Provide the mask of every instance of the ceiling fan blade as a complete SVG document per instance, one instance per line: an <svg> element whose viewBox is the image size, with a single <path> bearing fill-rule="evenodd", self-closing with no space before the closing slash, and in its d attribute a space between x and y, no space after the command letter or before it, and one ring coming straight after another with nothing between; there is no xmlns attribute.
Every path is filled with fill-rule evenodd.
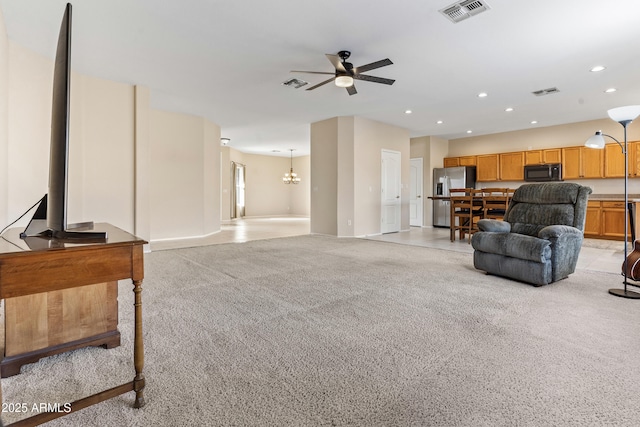
<svg viewBox="0 0 640 427"><path fill-rule="evenodd" d="M332 64L336 70L337 70L341 72L346 73L347 71L344 66L343 66L339 56L337 55L330 54L326 54L326 56Z"/></svg>
<svg viewBox="0 0 640 427"><path fill-rule="evenodd" d="M335 72L326 72L308 71L292 70L289 72L296 73L301 73L316 74L335 75Z"/></svg>
<svg viewBox="0 0 640 427"><path fill-rule="evenodd" d="M356 74L352 76L354 79L372 82L384 84L391 85L396 81L392 79L383 78L372 76L366 75Z"/></svg>
<svg viewBox="0 0 640 427"><path fill-rule="evenodd" d="M357 93L357 91L355 87L355 85L351 85L353 86L346 87L346 89L349 94L349 95L353 95Z"/></svg>
<svg viewBox="0 0 640 427"><path fill-rule="evenodd" d="M389 58L385 59L368 64L360 66L355 68L354 71L356 74L368 71L385 66L392 65L393 63Z"/></svg>
<svg viewBox="0 0 640 427"><path fill-rule="evenodd" d="M307 90L307 91L315 89L328 83L334 81L335 78L333 77L331 78L326 80L311 87L305 90Z"/></svg>

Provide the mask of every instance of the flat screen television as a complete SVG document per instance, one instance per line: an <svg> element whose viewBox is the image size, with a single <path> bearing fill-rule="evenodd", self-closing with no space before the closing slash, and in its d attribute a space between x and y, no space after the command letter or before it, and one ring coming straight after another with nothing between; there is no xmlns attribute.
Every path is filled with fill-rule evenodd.
<svg viewBox="0 0 640 427"><path fill-rule="evenodd" d="M22 238L34 236L59 239L107 239L107 233L90 231L93 227L93 223L67 224L67 197L69 136L71 57L71 39L72 5L68 2L63 16L57 46L54 67L51 132L48 192L40 201L33 217L21 235Z"/></svg>

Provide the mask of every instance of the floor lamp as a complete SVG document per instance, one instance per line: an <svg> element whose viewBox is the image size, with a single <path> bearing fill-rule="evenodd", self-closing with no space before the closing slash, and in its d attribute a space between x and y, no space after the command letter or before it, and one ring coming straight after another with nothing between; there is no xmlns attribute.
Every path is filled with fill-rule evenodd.
<svg viewBox="0 0 640 427"><path fill-rule="evenodd" d="M609 293L616 296L633 299L640 299L640 293L635 292L627 289L628 284L628 273L627 269L629 221L628 196L628 161L627 138L627 126L636 118L640 115L640 105L620 107L608 110L608 114L611 119L621 124L624 129L624 145L612 136L603 133L599 131L588 139L585 144L587 147L603 149L605 144L604 136L611 138L621 147L624 155L625 168L624 177L624 197L625 215L624 248L624 260L622 267L624 278L624 289L609 289Z"/></svg>

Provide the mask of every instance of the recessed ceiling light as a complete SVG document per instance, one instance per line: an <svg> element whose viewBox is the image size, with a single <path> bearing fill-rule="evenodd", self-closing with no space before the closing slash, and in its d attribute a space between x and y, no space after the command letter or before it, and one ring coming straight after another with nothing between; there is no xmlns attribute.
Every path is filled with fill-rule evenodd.
<svg viewBox="0 0 640 427"><path fill-rule="evenodd" d="M605 92L606 93L613 93L617 91L617 89L615 88L608 88L610 89L606 89Z"/></svg>
<svg viewBox="0 0 640 427"><path fill-rule="evenodd" d="M412 110L408 110L410 109L406 110L405 109L405 114L411 114L412 112Z"/></svg>
<svg viewBox="0 0 640 427"><path fill-rule="evenodd" d="M514 109L511 107L507 107L505 110L505 112L512 112Z"/></svg>
<svg viewBox="0 0 640 427"><path fill-rule="evenodd" d="M598 65L593 67L589 70L592 72L598 72L602 71L606 69L607 68L601 65Z"/></svg>
<svg viewBox="0 0 640 427"><path fill-rule="evenodd" d="M483 98L488 96L489 95L485 92L482 92L477 95L479 98Z"/></svg>
<svg viewBox="0 0 640 427"><path fill-rule="evenodd" d="M443 121L441 120L439 120L435 123L438 124L443 124Z"/></svg>
<svg viewBox="0 0 640 427"><path fill-rule="evenodd" d="M472 130L467 130L466 133L468 134L472 133Z"/></svg>
<svg viewBox="0 0 640 427"><path fill-rule="evenodd" d="M536 124L539 122L537 120L533 120L532 119L531 124Z"/></svg>

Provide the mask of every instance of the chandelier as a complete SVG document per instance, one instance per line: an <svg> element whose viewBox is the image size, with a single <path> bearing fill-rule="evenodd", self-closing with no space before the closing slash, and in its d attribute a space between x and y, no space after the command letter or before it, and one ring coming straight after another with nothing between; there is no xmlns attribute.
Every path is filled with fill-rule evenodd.
<svg viewBox="0 0 640 427"><path fill-rule="evenodd" d="M291 164L290 168L290 172L285 174L283 178L283 183L288 184L297 184L300 182L300 178L296 176L298 175L293 171L292 162L292 153L295 149L290 149L291 155L290 153Z"/></svg>

